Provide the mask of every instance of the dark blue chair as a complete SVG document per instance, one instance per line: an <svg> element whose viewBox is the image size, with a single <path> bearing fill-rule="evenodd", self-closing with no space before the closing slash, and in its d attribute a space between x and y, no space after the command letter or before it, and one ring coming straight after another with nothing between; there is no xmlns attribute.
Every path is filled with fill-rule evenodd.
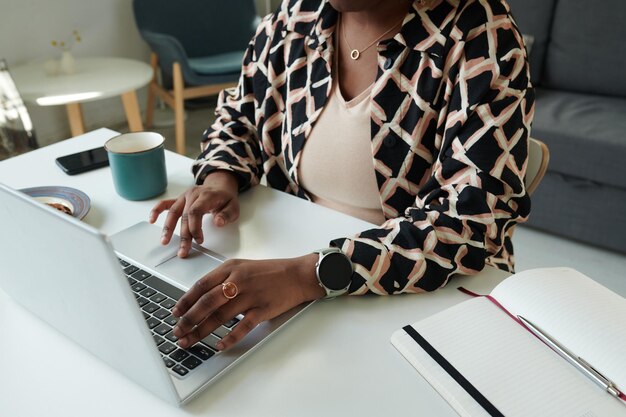
<svg viewBox="0 0 626 417"><path fill-rule="evenodd" d="M148 102L146 113L146 126L151 127L153 120L155 95L159 97L174 110L176 126L176 149L178 153L185 154L184 100L214 95L223 89L236 85L240 73L244 51L254 32L259 21L254 0L133 0L133 9L137 26L142 37L148 44L152 50L151 62L155 75L149 87ZM158 83L156 74L157 66L161 72L163 86Z"/></svg>

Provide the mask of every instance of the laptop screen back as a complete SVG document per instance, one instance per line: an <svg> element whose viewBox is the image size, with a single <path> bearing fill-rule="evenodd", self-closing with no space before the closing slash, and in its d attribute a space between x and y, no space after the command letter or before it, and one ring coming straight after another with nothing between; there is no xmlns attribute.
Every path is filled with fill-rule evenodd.
<svg viewBox="0 0 626 417"><path fill-rule="evenodd" d="M20 304L59 331L128 377L160 397L174 403L179 402L170 378L148 330L113 251L106 238L93 228L63 213L39 203L27 196L0 184L0 269L0 287Z"/></svg>

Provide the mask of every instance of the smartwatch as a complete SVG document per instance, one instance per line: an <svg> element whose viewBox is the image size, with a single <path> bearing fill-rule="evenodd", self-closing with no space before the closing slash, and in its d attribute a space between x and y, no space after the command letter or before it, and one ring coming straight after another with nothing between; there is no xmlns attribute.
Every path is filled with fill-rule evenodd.
<svg viewBox="0 0 626 417"><path fill-rule="evenodd" d="M350 284L353 271L353 265L349 258L337 247L313 251L319 254L319 258L316 264L316 274L319 284L326 292L326 299L334 298L340 295L347 293Z"/></svg>

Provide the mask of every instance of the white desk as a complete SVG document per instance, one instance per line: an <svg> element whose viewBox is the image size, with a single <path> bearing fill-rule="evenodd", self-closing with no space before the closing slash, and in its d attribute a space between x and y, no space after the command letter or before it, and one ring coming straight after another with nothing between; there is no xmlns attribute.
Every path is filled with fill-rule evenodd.
<svg viewBox="0 0 626 417"><path fill-rule="evenodd" d="M121 96L130 130L135 131L144 130L135 90L148 84L154 75L152 69L148 64L135 60L120 58L97 57L95 58L76 58L76 72L68 76L64 74L52 75L47 75L44 71L42 62L35 62L11 68L11 72L22 98L26 101L35 103L41 106L60 105L65 105L67 112L71 130L73 136L78 136L85 132L82 109L80 103L117 96Z"/></svg>
<svg viewBox="0 0 626 417"><path fill-rule="evenodd" d="M225 376L185 407L178 409L160 400L114 371L22 308L0 290L0 415L8 417L141 416L168 417L198 415L225 416L401 416L453 417L457 415L389 343L389 336L399 328L468 298L451 285L435 293L424 295L343 297L314 305L298 319L274 336ZM92 209L84 220L108 233L113 233L145 218L155 201L129 202L115 195L108 168L70 177L62 173L53 161L58 156L96 146L117 133L104 128L78 138L72 139L13 158L0 163L0 181L14 188L48 185L64 185L76 187L88 193L92 200ZM310 236L288 236L267 247L276 257L300 255L324 244L339 233L358 232L363 222L298 199L302 209L300 213L289 213L294 216L314 213L317 218L293 218L313 224ZM164 197L175 197L192 183L189 158L166 152L169 186ZM260 186L241 196L243 228L252 226L244 220L256 210L261 210L264 198L296 198ZM467 288L486 293L507 274L490 269L477 276L459 279ZM211 239L218 246L215 250L226 256L244 256L250 248L243 238L237 244Z"/></svg>

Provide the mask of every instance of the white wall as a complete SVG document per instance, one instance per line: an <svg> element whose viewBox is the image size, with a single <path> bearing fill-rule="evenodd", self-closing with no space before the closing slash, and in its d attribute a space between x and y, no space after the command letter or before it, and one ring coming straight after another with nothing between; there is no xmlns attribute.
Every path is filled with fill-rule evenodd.
<svg viewBox="0 0 626 417"><path fill-rule="evenodd" d="M6 59L10 67L34 60L44 60L57 57L58 51L50 45L51 40L65 39L75 29L79 31L82 41L73 48L73 54L78 57L85 56L113 56L139 59L148 62L149 56L149 49L139 36L134 23L131 0L0 0L0 56ZM70 133L64 107L40 107L27 103L40 143L44 145L69 137ZM87 130L117 124L125 120L121 102L118 97L84 104L83 109ZM256 0L260 15L266 12L266 0ZM142 109L145 105L145 88L139 92L139 99ZM273 11L281 0L270 0Z"/></svg>
<svg viewBox="0 0 626 417"><path fill-rule="evenodd" d="M73 54L78 57L85 56L113 56L133 58L148 61L149 50L140 37L134 24L130 0L0 0L0 56L6 59L10 67L32 60L43 60L57 57L59 52L50 45L52 39L60 40L68 37L73 30L77 28L83 40L73 48ZM27 104L41 145L46 144L71 136L64 107L39 107L35 105ZM119 97L84 104L85 123L88 130L102 126L114 124L124 120L124 114ZM143 106L145 94L140 91L140 101Z"/></svg>

